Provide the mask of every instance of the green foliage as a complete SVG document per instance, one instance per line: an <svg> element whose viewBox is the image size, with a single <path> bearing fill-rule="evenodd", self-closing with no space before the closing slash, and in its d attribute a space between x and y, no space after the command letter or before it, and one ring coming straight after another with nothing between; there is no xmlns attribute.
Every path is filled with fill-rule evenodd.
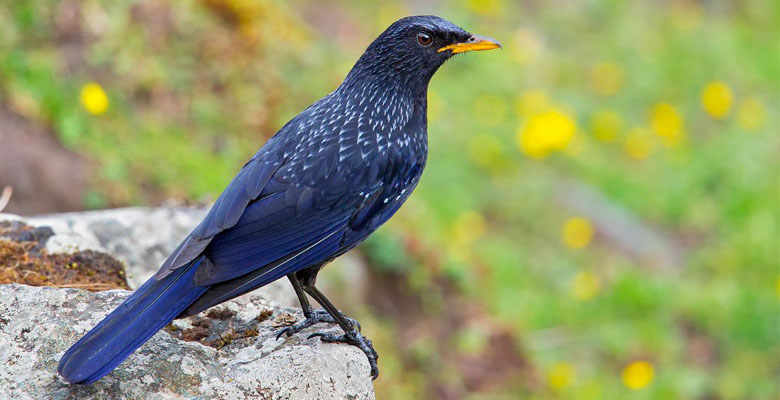
<svg viewBox="0 0 780 400"><path fill-rule="evenodd" d="M444 67L431 82L429 104L430 157L421 185L398 216L362 247L378 271L404 275L423 299L423 312L442 309L442 292L429 288L442 279L453 283L463 297L485 309L491 320L508 329L528 359L533 380L508 379L486 389L469 389L456 378L448 357L429 350L440 338L430 333L403 347L388 334L374 331L385 369L377 387L381 398L421 398L433 382L444 382L466 398L513 398L519 392L530 398L777 398L780 351L779 157L780 38L777 1L667 2L638 1L522 2L469 0L413 9L442 15L475 32L497 37L505 50L459 56ZM217 195L247 158L291 116L335 87L368 42L390 22L411 12L400 3L338 1L327 7L310 2L219 0L167 3L156 1L81 2L76 23L66 9L38 0L0 4L0 101L17 113L52 128L64 144L96 160L100 167L95 190L85 195L85 207L154 202L161 197L198 198ZM652 363L655 377L638 391L627 388L620 373L636 359ZM108 93L106 112L93 115L80 104L79 91L93 80ZM452 352L465 356L479 352L487 343L480 331L466 330L456 333ZM595 233L576 232L567 240L561 231L573 217L584 218ZM701 99L711 81L724 83L732 96ZM728 108L721 118L702 106L705 100ZM618 116L616 126L598 127L605 111ZM569 118L577 127L571 138L559 121ZM540 137L528 127L532 121L542 121ZM375 321L388 330L399 329L393 321Z"/></svg>

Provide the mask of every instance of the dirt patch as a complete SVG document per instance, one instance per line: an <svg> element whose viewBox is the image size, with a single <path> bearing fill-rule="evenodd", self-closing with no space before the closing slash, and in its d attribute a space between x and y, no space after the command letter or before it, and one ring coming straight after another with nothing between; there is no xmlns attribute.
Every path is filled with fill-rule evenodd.
<svg viewBox="0 0 780 400"><path fill-rule="evenodd" d="M410 284L406 273L388 269L369 269L368 291L373 295L366 297L375 312L396 323L395 346L404 369L420 373L426 377L426 398L445 399L464 399L471 393L488 393L509 385L532 389L540 387L539 374L521 346L522 339L508 327L491 317L485 308L461 292L456 282L442 274L432 276L422 290ZM405 244L406 254L418 264L440 265L435 253L414 241ZM368 259L367 264L381 265L382 260L370 258L370 254L362 253ZM442 373L441 365L454 366Z"/></svg>
<svg viewBox="0 0 780 400"><path fill-rule="evenodd" d="M126 279L123 264L110 255L90 250L77 252L70 254L49 254L45 248L45 241L54 234L49 227L33 227L17 221L1 221L0 226L0 284L18 283L36 286L71 287L96 291L114 289L129 289Z"/></svg>
<svg viewBox="0 0 780 400"><path fill-rule="evenodd" d="M83 200L89 188L94 167L92 163L83 156L65 148L56 138L54 133L47 128L10 110L5 104L0 104L0 191L7 185L13 188L13 196L4 212L26 215L80 210L84 208Z"/></svg>
<svg viewBox="0 0 780 400"><path fill-rule="evenodd" d="M235 316L234 312L226 308L218 308L216 309L212 309L207 312L207 317L213 319L226 320L231 318Z"/></svg>
<svg viewBox="0 0 780 400"><path fill-rule="evenodd" d="M258 323L264 321L268 319L273 315L273 311L270 309L266 309L262 311L261 312L255 319Z"/></svg>
<svg viewBox="0 0 780 400"><path fill-rule="evenodd" d="M180 340L189 341L194 341L213 348L220 349L226 346L236 340L259 336L259 331L255 326L242 329L234 329L231 318L236 314L226 309L216 309L208 312L205 317L200 317L196 316L191 318L191 327L182 329L172 324L167 325L165 328L172 336ZM214 328L214 325L223 321L228 321L228 328L219 333L213 333L214 330L224 329L224 325L220 325L220 328ZM265 310L260 315L267 315L272 314L272 310Z"/></svg>

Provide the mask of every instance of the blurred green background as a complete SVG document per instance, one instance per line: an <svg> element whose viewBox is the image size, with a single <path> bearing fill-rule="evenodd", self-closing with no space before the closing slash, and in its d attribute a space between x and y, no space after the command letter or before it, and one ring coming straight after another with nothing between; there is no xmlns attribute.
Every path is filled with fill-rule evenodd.
<svg viewBox="0 0 780 400"><path fill-rule="evenodd" d="M31 213L214 199L251 154L287 120L337 86L368 43L395 19L411 14L436 13L473 32L497 37L505 50L460 56L443 67L432 81L429 96L430 161L418 189L397 216L357 250L368 269L366 302L336 302L360 320L381 355L377 394L379 399L777 399L780 382L780 113L780 4L776 1L522 1L484 0L397 2L218 0L181 1L1 0L0 5L0 186L12 185L15 192L6 212ZM325 269L338 280L339 264Z"/></svg>

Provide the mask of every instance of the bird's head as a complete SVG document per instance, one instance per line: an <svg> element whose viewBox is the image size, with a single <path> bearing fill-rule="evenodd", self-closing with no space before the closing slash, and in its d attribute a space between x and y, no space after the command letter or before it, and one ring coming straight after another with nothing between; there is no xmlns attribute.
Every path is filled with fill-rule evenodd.
<svg viewBox="0 0 780 400"><path fill-rule="evenodd" d="M492 38L473 34L440 17L434 16L411 16L400 19L392 24L372 42L356 65L352 72L384 73L399 73L404 77L414 80L421 79L427 86L427 82L442 64L455 54L471 51L501 48L500 42Z"/></svg>

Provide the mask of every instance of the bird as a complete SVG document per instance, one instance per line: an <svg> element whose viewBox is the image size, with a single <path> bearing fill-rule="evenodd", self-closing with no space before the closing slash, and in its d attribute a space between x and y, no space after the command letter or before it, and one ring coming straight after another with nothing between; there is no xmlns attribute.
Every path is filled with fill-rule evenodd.
<svg viewBox="0 0 780 400"><path fill-rule="evenodd" d="M292 335L318 323L339 324L343 334L318 332L310 335L328 343L346 343L360 348L369 360L371 379L378 378L378 356L370 340L362 335L359 323L336 308L316 286L317 274L324 265L353 248L395 214L417 186L426 163L428 150L427 127L427 90L433 74L448 60L461 53L502 47L496 39L470 33L441 17L430 15L404 17L388 26L367 48L339 86L286 123L247 162L220 195L204 218L169 256L154 275L62 355L57 371L68 383L90 385L111 372L134 351L174 319L187 317L287 276L301 305L304 319L279 331L277 338ZM323 309L314 309L306 295L316 300Z"/></svg>

